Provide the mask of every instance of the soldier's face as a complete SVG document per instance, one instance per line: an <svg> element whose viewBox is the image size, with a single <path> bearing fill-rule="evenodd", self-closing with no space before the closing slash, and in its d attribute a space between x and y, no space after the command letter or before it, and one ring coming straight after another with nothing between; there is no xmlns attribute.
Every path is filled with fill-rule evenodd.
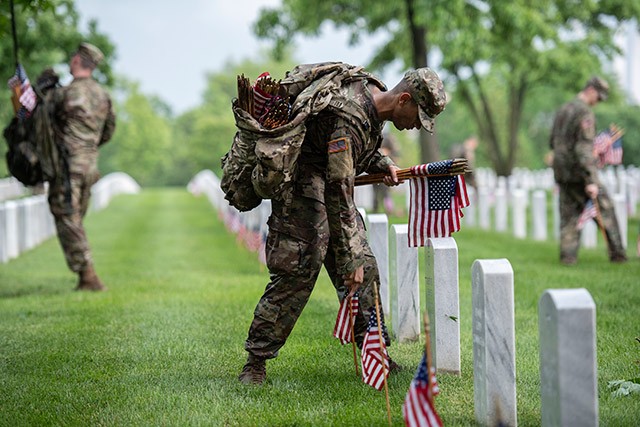
<svg viewBox="0 0 640 427"><path fill-rule="evenodd" d="M418 105L407 92L406 96L401 96L395 109L394 110L392 121L395 127L399 130L415 129L420 129L421 125L419 117Z"/></svg>

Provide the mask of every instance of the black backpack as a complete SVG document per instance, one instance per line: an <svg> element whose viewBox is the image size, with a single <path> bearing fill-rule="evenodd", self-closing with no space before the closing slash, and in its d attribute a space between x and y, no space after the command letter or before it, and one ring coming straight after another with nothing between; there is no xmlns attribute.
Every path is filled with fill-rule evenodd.
<svg viewBox="0 0 640 427"><path fill-rule="evenodd" d="M9 172L25 186L34 186L44 182L42 169L37 152L37 148L33 137L33 122L30 118L23 120L14 117L9 124L3 131L3 135L8 145L8 150L6 154L6 160Z"/></svg>

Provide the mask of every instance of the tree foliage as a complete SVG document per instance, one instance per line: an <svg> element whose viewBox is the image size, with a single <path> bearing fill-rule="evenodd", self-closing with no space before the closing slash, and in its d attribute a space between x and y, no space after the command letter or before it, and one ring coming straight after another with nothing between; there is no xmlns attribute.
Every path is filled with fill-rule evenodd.
<svg viewBox="0 0 640 427"><path fill-rule="evenodd" d="M517 160L522 133L525 129L524 117L527 98L536 87L546 85L577 91L590 75L601 71L601 61L612 57L617 51L613 36L621 21L640 17L640 3L623 0L589 1L544 0L533 2L526 0L409 0L394 2L375 0L328 0L321 2L306 0L283 0L281 7L262 10L254 29L258 36L273 40L277 52L297 35L317 36L326 21L349 30L353 44L357 44L363 37L377 33L387 34L386 42L373 53L369 66L380 69L399 58L407 67L416 66L421 43L432 57L438 54L442 59L436 66L453 96L452 101L464 104L473 120L481 140L488 148L487 153L498 174L508 175Z"/></svg>

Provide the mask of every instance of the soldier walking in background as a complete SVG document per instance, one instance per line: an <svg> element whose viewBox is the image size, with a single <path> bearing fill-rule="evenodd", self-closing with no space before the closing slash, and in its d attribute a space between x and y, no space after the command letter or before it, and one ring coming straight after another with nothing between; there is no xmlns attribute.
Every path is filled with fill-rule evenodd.
<svg viewBox="0 0 640 427"><path fill-rule="evenodd" d="M594 114L591 108L599 102L607 99L609 87L606 81L598 77L592 77L578 94L576 98L566 104L556 113L550 138L550 144L553 151L553 167L555 180L559 187L561 232L560 259L563 264L576 264L580 240L580 232L577 226L579 218L589 199L593 200L600 213L607 242L609 258L613 262L623 262L627 260L612 202L599 179L596 161L593 155L593 143L596 127Z"/></svg>
<svg viewBox="0 0 640 427"><path fill-rule="evenodd" d="M87 43L82 43L70 59L70 70L73 80L69 85L55 90L52 95L52 103L55 138L60 151L60 164L56 166L60 173L50 183L48 202L55 221L58 237L69 268L79 276L77 290L101 291L107 289L95 273L91 252L83 225L83 219L89 206L91 186L100 178L97 167L98 147L107 142L111 137L115 128L115 116L109 95L92 77L92 73L103 58L103 54L97 47Z"/></svg>

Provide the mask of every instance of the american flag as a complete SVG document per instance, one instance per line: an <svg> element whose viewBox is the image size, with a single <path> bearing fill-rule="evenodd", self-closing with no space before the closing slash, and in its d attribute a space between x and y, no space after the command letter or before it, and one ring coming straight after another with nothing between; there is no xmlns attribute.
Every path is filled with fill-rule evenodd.
<svg viewBox="0 0 640 427"><path fill-rule="evenodd" d="M623 152L622 143L622 137L618 133L619 137L614 141L610 141L612 133L608 131L602 131L594 139L594 153L597 158L598 167L602 168L606 165L618 165L622 163Z"/></svg>
<svg viewBox="0 0 640 427"><path fill-rule="evenodd" d="M427 367L426 358L426 354L423 354L422 360L418 368L416 375L412 381L403 405L403 415L406 426L414 427L431 426L442 426L443 424L433 405L433 397L439 393L439 389L433 367ZM431 369L431 382L429 380L428 369Z"/></svg>
<svg viewBox="0 0 640 427"><path fill-rule="evenodd" d="M592 200L588 200L581 214L578 219L577 225L576 229L581 230L584 228L585 224L597 216L597 212L596 207Z"/></svg>
<svg viewBox="0 0 640 427"><path fill-rule="evenodd" d="M463 174L453 176L429 177L424 176L410 180L410 196L408 245L412 247L425 246L427 239L431 237L447 237L460 229L460 219L463 215L462 209L470 204ZM449 173L453 160L447 160L412 167L412 173L417 176L428 174L435 174L439 175Z"/></svg>
<svg viewBox="0 0 640 427"><path fill-rule="evenodd" d="M333 333L334 336L339 339L341 344L346 344L351 342L351 338L353 326L352 323L359 310L359 297L357 291L352 297L346 296L341 302L336 321ZM349 310L351 310L351 317L349 314Z"/></svg>
<svg viewBox="0 0 640 427"><path fill-rule="evenodd" d="M385 379L389 373L389 358L384 340L382 336L377 320L375 308L372 308L367 330L364 339L361 354L361 360L363 377L363 381L369 385L380 391L384 384Z"/></svg>
<svg viewBox="0 0 640 427"><path fill-rule="evenodd" d="M16 113L17 113L18 118L23 119L28 117L35 108L37 103L37 100L35 92L31 86L25 70L21 64L17 64L15 74L8 81L9 88L15 93L18 98L20 105Z"/></svg>

